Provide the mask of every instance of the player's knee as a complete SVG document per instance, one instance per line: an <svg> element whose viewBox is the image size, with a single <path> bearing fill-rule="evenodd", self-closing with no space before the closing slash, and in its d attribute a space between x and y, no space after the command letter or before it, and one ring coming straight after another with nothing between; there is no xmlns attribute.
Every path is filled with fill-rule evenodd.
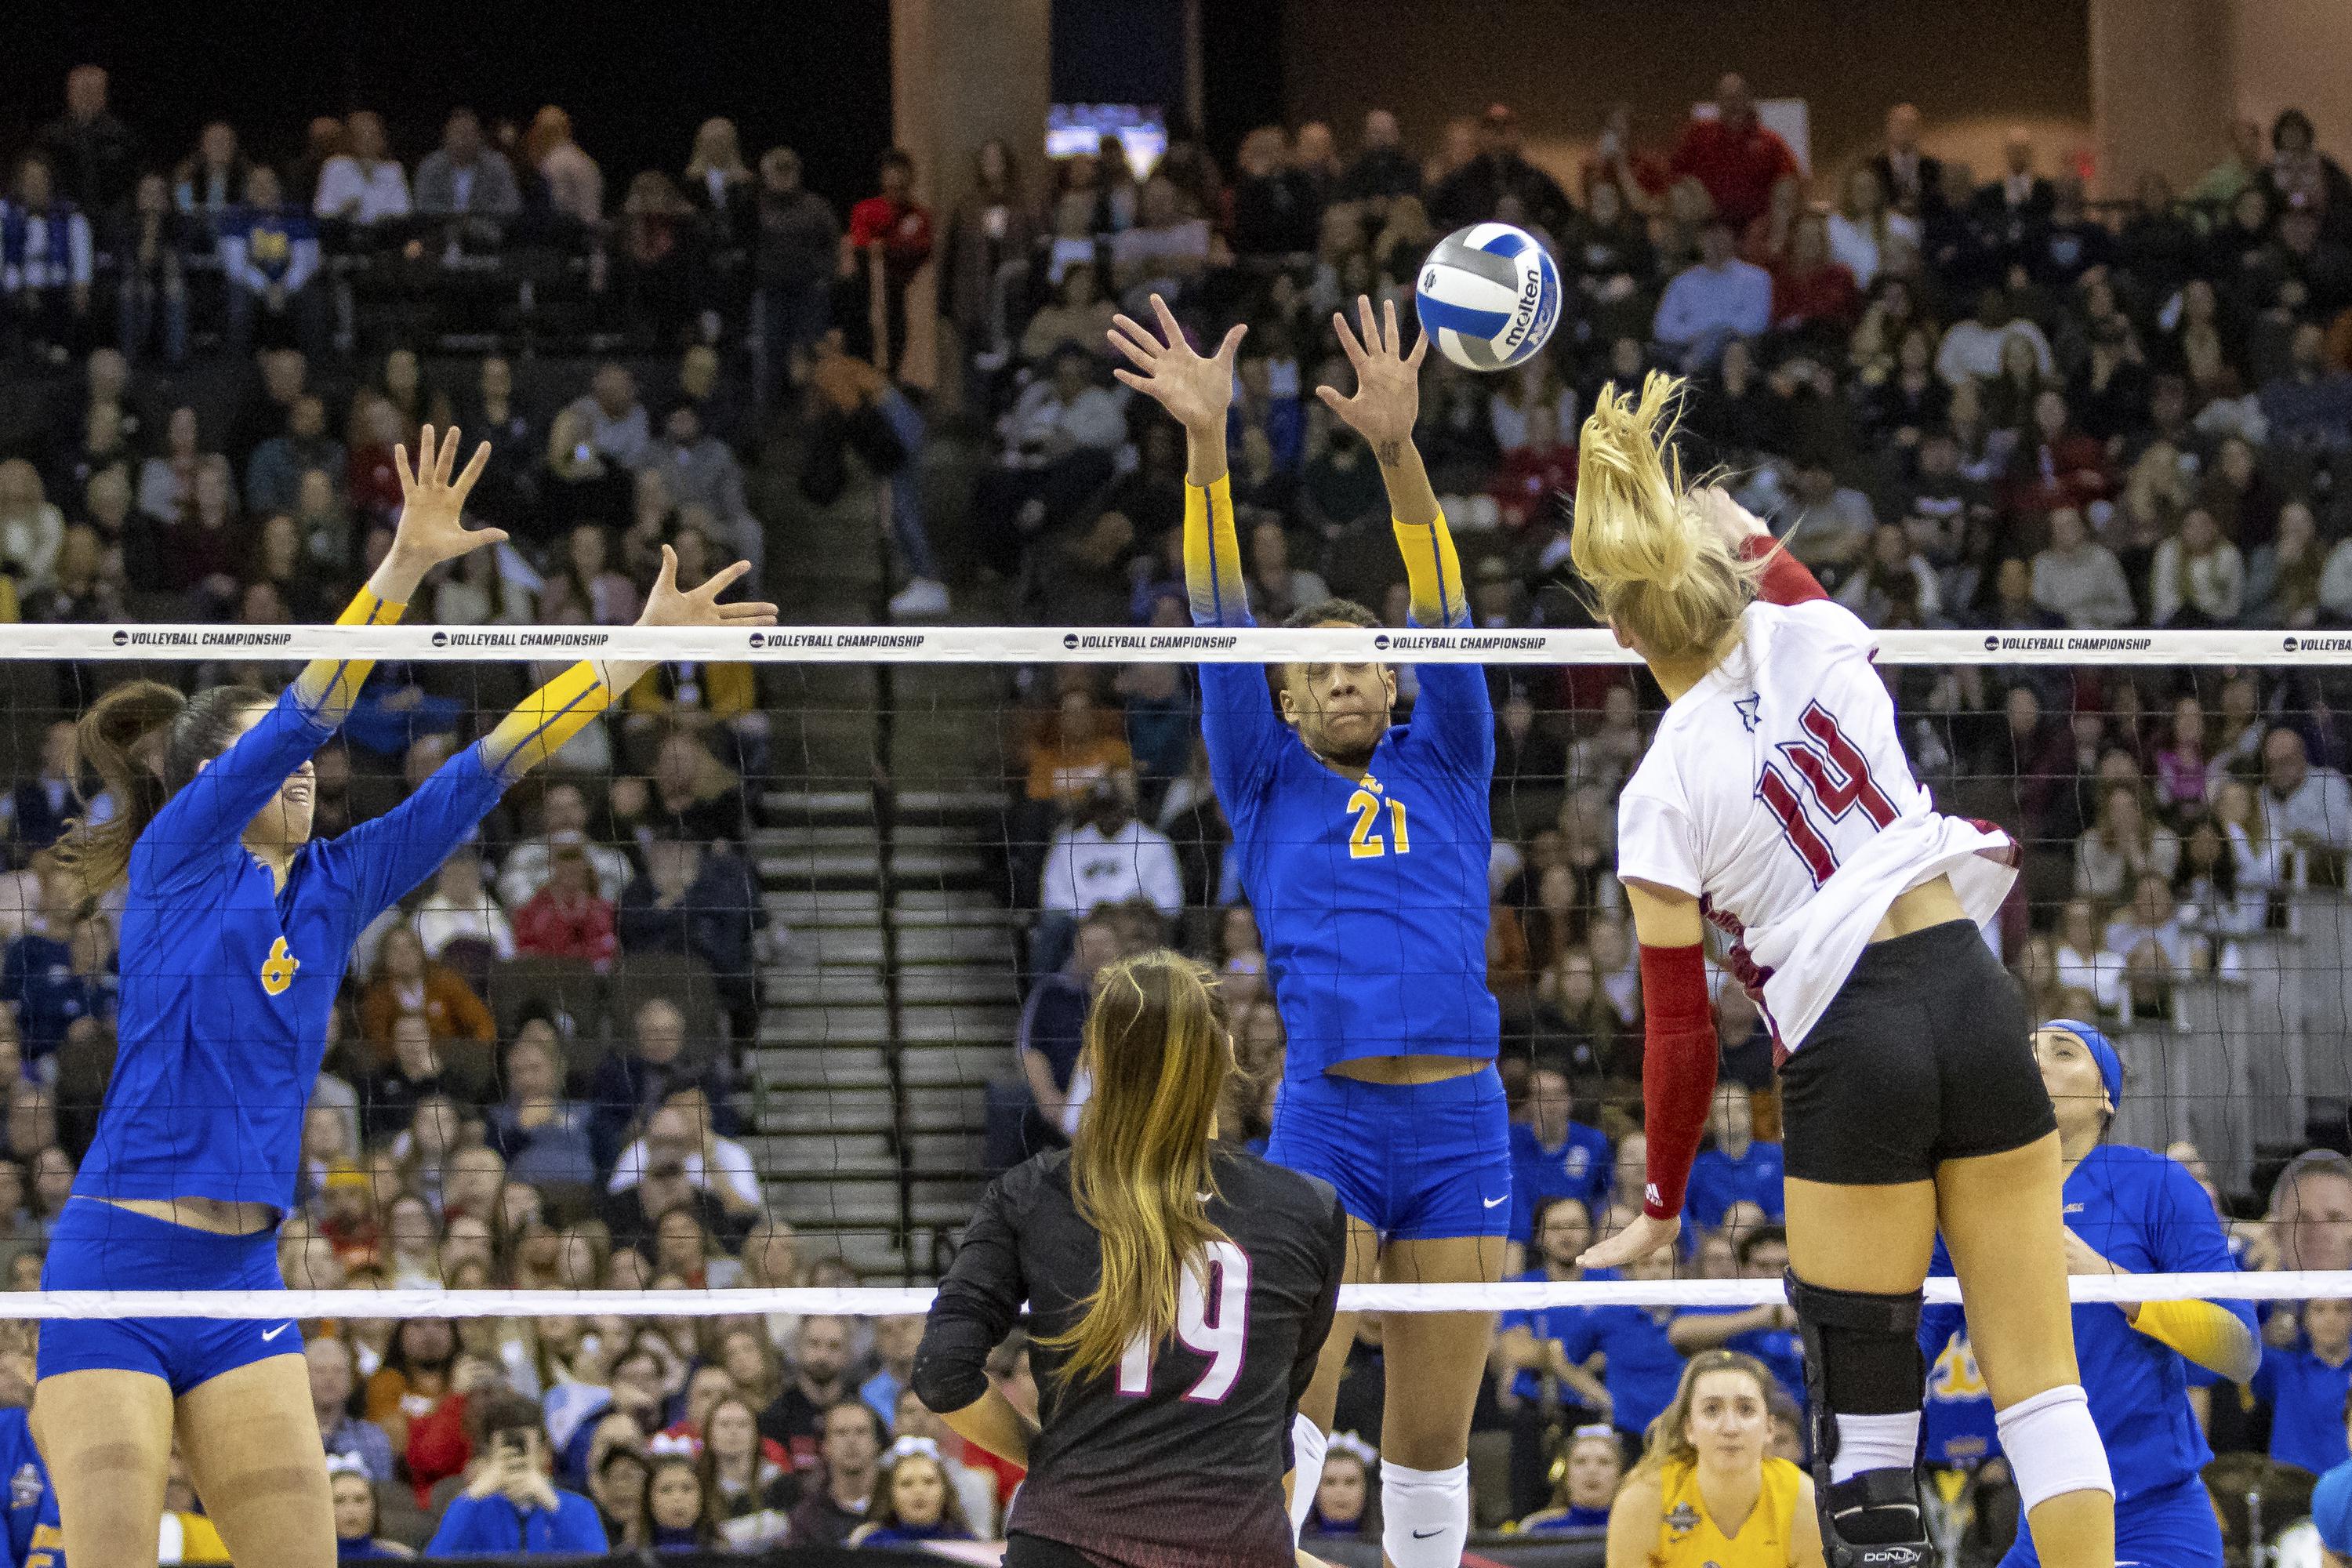
<svg viewBox="0 0 2352 1568"><path fill-rule="evenodd" d="M1382 1550L1394 1568L1454 1568L1461 1561L1468 1535L1470 1495L1466 1460L1443 1469L1417 1469L1390 1458L1384 1449L1381 1469Z"/></svg>
<svg viewBox="0 0 2352 1568"><path fill-rule="evenodd" d="M1996 1413L1996 1426L2018 1489L2021 1509L2029 1513L2042 1501L2074 1491L2115 1492L2112 1474L2083 1388L2072 1384L2049 1389Z"/></svg>
<svg viewBox="0 0 2352 1568"><path fill-rule="evenodd" d="M1791 1273L1787 1278L1788 1295L1798 1318L1806 1356L1809 1383L1814 1383L1820 1414L1890 1415L1918 1411L1923 1399L1926 1364L1916 1339L1924 1297L1919 1290L1895 1295L1842 1290L1807 1283Z"/></svg>

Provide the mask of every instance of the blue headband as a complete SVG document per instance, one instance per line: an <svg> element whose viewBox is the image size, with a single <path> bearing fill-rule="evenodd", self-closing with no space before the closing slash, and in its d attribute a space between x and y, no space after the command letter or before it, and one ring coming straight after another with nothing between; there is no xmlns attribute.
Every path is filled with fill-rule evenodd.
<svg viewBox="0 0 2352 1568"><path fill-rule="evenodd" d="M2092 1055L2098 1068L2105 1095L2112 1109L2120 1110L2123 1068L2119 1055L2101 1031L2093 1026L2077 1020L2062 1018L2047 1021L2041 1028L2063 1030L2078 1037Z"/></svg>

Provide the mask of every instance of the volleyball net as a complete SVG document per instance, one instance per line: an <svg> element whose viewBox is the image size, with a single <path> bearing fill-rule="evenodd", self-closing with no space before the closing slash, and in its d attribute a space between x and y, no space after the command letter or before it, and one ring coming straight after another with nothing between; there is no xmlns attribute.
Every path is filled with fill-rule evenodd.
<svg viewBox="0 0 2352 1568"><path fill-rule="evenodd" d="M352 721L318 756L321 836L376 816L557 667L581 658L655 661L641 687L515 791L474 844L365 933L354 956L279 1258L292 1292L40 1292L20 1265L0 1318L156 1316L332 1319L892 1315L921 1311L989 1175L1066 1136L1085 1093L1074 1037L1090 966L1139 946L1176 945L1219 970L1243 1069L1223 1124L1263 1135L1280 1069L1282 1028L1201 750L1196 664L1380 661L1401 666L1400 719L1413 702L1412 663L1482 664L1497 708L1488 977L1506 1015L1502 1065L1522 1120L1564 1079L1575 1120L1622 1142L1640 1128L1638 974L1612 868L1614 795L1645 745L1662 699L1605 630L773 627L12 626L0 638L14 894L0 994L18 1038L0 1193L28 1258L88 1143L112 1058L112 907L48 907L37 817L57 818L56 729L122 679L278 686L314 657L379 660ZM2250 1272L2075 1278L2077 1301L2352 1297L2352 1165L2340 1162L2352 1100L2352 795L2341 779L2352 636L2314 631L1895 631L1879 641L1915 773L1944 810L2007 826L2027 849L2019 892L1987 931L2042 1016L2096 1019L2126 1062L2109 1140L2176 1153L2208 1187ZM1773 1216L1753 1200L1692 1218L1671 1279L1349 1286L1342 1306L1374 1312L1612 1305L1747 1307L1781 1299L1778 1279L1738 1278L1738 1243ZM1725 1079L1749 1090L1731 1142L1776 1135L1770 1045L1738 984L1717 972ZM1625 1175L1590 1168L1559 1184L1606 1231ZM1543 1257L1529 1204L1517 1237L1529 1268Z"/></svg>

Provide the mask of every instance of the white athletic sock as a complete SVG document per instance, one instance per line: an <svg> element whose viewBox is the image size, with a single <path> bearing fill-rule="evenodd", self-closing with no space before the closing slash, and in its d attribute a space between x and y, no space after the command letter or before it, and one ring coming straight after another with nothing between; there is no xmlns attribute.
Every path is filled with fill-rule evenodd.
<svg viewBox="0 0 2352 1568"><path fill-rule="evenodd" d="M1835 1416L1838 1437L1837 1449L1831 1462L1832 1484L1840 1484L1864 1471L1886 1468L1910 1470L1916 1462L1922 1415L1916 1410L1904 1414L1861 1415L1839 1414Z"/></svg>
<svg viewBox="0 0 2352 1568"><path fill-rule="evenodd" d="M1393 1568L1459 1568L1469 1529L1469 1484L1466 1460L1443 1471L1414 1470L1384 1459L1381 1468L1383 1521L1382 1548Z"/></svg>
<svg viewBox="0 0 2352 1568"><path fill-rule="evenodd" d="M1302 1413L1295 1415L1291 1434L1294 1452L1293 1484L1289 1507L1295 1539L1303 1530L1303 1526L1315 1501L1328 1450L1328 1436Z"/></svg>

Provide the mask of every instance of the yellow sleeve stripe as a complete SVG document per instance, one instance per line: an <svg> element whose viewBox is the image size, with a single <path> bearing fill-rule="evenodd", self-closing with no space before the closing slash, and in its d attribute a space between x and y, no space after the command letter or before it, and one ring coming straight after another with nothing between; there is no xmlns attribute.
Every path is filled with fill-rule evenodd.
<svg viewBox="0 0 2352 1568"><path fill-rule="evenodd" d="M1227 477L1221 476L1205 489L1187 483L1185 489L1184 552L1187 584L1192 619L1196 625L1248 625L1247 596Z"/></svg>
<svg viewBox="0 0 2352 1568"><path fill-rule="evenodd" d="M307 664L294 683L298 699L306 714L315 721L336 725L347 715L373 665L373 659L319 659ZM373 626L395 624L408 605L383 600L363 586L334 623L338 626Z"/></svg>
<svg viewBox="0 0 2352 1568"><path fill-rule="evenodd" d="M613 694L597 664L582 660L525 699L482 742L485 764L509 782L550 758L612 704Z"/></svg>
<svg viewBox="0 0 2352 1568"><path fill-rule="evenodd" d="M2238 1383L2249 1380L2261 1364L2260 1342L2241 1319L2217 1303L2199 1300L2143 1302L2133 1327L2204 1368Z"/></svg>
<svg viewBox="0 0 2352 1568"><path fill-rule="evenodd" d="M1431 627L1468 626L1470 616L1458 555L1443 512L1427 525L1411 525L1392 520L1392 527L1406 568L1411 599L1411 617L1415 626Z"/></svg>

